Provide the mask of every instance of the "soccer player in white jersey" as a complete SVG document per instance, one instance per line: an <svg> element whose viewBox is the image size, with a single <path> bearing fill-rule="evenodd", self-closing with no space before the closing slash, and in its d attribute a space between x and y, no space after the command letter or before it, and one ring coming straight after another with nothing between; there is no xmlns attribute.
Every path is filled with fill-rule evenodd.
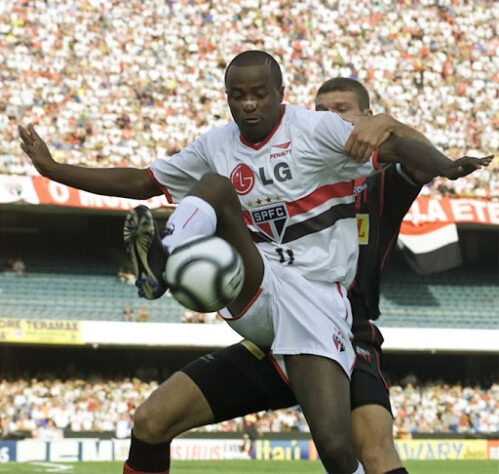
<svg viewBox="0 0 499 474"><path fill-rule="evenodd" d="M167 289L162 273L168 254L188 237L216 234L233 245L243 258L246 277L241 292L220 314L243 336L262 344L271 344L274 356L281 359L291 386L306 418L323 464L330 473L360 473L365 472L353 454L350 423L349 376L355 356L350 339L351 314L346 291L354 276L358 249L352 179L369 174L377 160L384 162L399 160L414 168L426 169L432 174L455 179L487 164L491 159L466 157L453 161L431 146L409 139L389 136L368 163L357 163L343 151L353 126L334 113L309 111L301 107L282 104L283 90L280 67L273 57L262 51L247 51L235 57L227 68L225 80L228 102L234 121L219 129L211 130L169 160L156 159L148 170L129 168L85 168L55 162L45 144L32 127L19 127L23 148L41 174L56 181L94 193L138 199L146 199L162 193L179 205L169 220L167 236L161 241L150 212L142 205L129 215L126 222L126 244L135 268L140 293L147 298L159 298ZM166 439L160 413L169 408L158 401L153 412L144 417L138 410L133 434L143 449L152 451ZM125 465L126 473L169 471L141 470Z"/></svg>

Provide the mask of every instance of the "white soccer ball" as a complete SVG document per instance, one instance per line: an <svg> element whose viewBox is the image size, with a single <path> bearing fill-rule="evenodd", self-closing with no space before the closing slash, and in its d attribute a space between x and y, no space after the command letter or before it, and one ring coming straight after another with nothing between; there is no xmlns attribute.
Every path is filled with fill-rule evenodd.
<svg viewBox="0 0 499 474"><path fill-rule="evenodd" d="M190 239L174 249L167 261L165 275L172 296L185 307L198 312L211 312L219 310L226 306L238 295L242 287L244 279L244 268L242 260L238 252L226 241L216 236L209 236Z"/></svg>

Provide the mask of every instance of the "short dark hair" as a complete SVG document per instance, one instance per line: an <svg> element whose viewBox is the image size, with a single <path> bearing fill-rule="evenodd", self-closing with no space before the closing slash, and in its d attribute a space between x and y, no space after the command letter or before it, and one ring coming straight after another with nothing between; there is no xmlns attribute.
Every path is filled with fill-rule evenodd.
<svg viewBox="0 0 499 474"><path fill-rule="evenodd" d="M317 96L328 92L339 91L350 91L355 93L357 97L360 110L370 109L370 100L368 90L358 81L353 79L341 77L337 77L326 81L322 84L317 93Z"/></svg>
<svg viewBox="0 0 499 474"><path fill-rule="evenodd" d="M243 52L234 57L227 67L225 72L224 83L227 84L227 78L228 72L232 66L245 66L268 65L270 68L271 75L277 88L281 88L283 83L282 74L280 66L273 56L264 51L258 50L250 50Z"/></svg>

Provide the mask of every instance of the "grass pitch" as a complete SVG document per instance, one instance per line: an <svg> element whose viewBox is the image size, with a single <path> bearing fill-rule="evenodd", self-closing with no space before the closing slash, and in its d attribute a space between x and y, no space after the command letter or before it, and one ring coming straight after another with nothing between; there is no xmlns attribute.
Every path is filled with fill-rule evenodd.
<svg viewBox="0 0 499 474"><path fill-rule="evenodd" d="M318 461L252 461L177 461L172 463L171 474L245 474L249 473L262 474L278 473L301 474L324 474L323 468ZM122 474L122 462L95 462L61 463L34 462L32 463L16 463L0 464L0 473L5 474L33 474L42 473L93 474ZM411 474L499 474L499 461L406 461L405 466Z"/></svg>

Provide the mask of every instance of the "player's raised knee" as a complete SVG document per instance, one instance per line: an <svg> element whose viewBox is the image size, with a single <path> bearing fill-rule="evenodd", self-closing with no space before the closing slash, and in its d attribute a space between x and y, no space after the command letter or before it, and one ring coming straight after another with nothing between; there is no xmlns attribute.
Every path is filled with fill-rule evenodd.
<svg viewBox="0 0 499 474"><path fill-rule="evenodd" d="M317 443L317 447L321 460L328 471L329 472L354 472L349 470L356 465L356 461L353 452L352 448L346 437L340 436L326 436Z"/></svg>
<svg viewBox="0 0 499 474"><path fill-rule="evenodd" d="M163 419L159 419L151 403L145 402L136 409L133 419L133 430L136 437L148 443L157 444L169 441L167 437L168 426Z"/></svg>
<svg viewBox="0 0 499 474"><path fill-rule="evenodd" d="M237 203L238 207L240 206L234 187L230 179L216 173L206 173L201 178L195 194L201 194L199 195L215 207L220 208L232 203Z"/></svg>

